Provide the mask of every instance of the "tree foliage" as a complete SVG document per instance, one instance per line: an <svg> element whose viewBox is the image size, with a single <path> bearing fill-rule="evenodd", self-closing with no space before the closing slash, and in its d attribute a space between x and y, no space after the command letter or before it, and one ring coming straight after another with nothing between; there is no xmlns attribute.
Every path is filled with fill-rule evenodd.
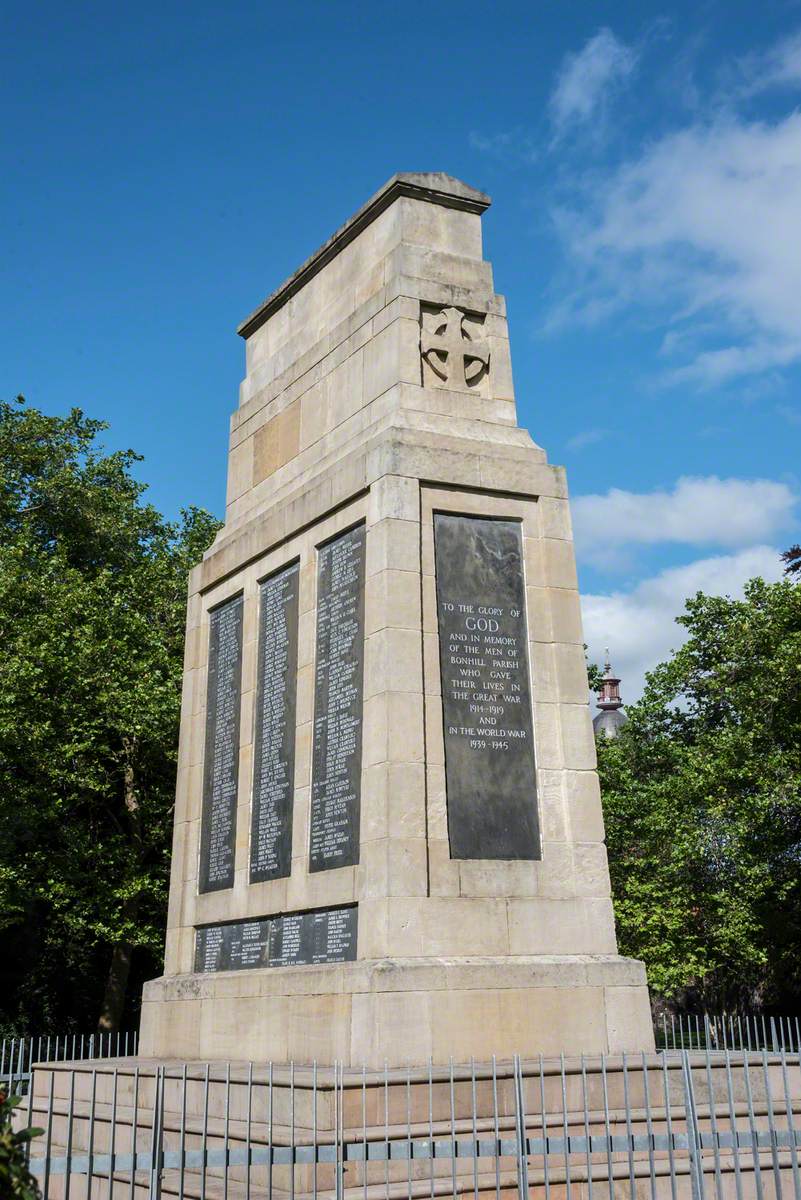
<svg viewBox="0 0 801 1200"><path fill-rule="evenodd" d="M770 585L756 578L748 584L743 601L697 594L678 621L689 631L685 645L648 677L642 701L628 708L628 722L616 740L600 740L599 755L610 866L621 951L646 960L652 989L668 998L703 1003L714 1009L738 1004L795 1005L801 997L801 586L788 580Z"/></svg>
<svg viewBox="0 0 801 1200"><path fill-rule="evenodd" d="M39 1128L27 1127L14 1129L14 1110L22 1106L22 1099L17 1096L7 1096L6 1091L0 1090L0 1196L9 1200L40 1200L41 1193L36 1180L28 1169L26 1158L26 1147L28 1142L45 1131Z"/></svg>
<svg viewBox="0 0 801 1200"><path fill-rule="evenodd" d="M48 416L18 401L0 404L0 803L0 939L5 987L0 998L0 1018L8 1025L60 1026L104 1009L104 1023L112 1028L120 1019L132 954L146 971L158 970L163 935L179 711L187 572L211 540L219 524L202 510L189 509L173 524L142 499L145 488L132 474L139 457L131 451L106 453L97 440L106 426L74 409L66 418Z"/></svg>

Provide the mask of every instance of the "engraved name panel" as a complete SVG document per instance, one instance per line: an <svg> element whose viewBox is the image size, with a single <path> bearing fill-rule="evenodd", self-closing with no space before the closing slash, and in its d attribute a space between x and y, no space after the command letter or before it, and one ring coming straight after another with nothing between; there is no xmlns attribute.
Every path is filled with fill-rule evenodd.
<svg viewBox="0 0 801 1200"><path fill-rule="evenodd" d="M434 517L437 602L445 752L448 825L452 859L536 859L540 857L521 530L518 522L439 514Z"/></svg>
<svg viewBox="0 0 801 1200"><path fill-rule="evenodd" d="M254 770L250 854L250 879L252 883L289 876L291 869L292 837L292 808L294 779L299 565L294 563L262 583L260 590L260 610L258 644L258 673L254 741Z"/></svg>
<svg viewBox="0 0 801 1200"><path fill-rule="evenodd" d="M239 596L211 612L205 743L205 752L199 876L199 891L203 893L232 887L234 882L234 866L239 750L243 598Z"/></svg>
<svg viewBox="0 0 801 1200"><path fill-rule="evenodd" d="M300 965L308 965L355 960L357 945L357 905L336 909L304 912L200 927L196 930L195 971L204 972Z"/></svg>
<svg viewBox="0 0 801 1200"><path fill-rule="evenodd" d="M360 525L321 547L318 553L318 584L310 848L310 872L359 863L359 818L360 812L364 622L365 528Z"/></svg>

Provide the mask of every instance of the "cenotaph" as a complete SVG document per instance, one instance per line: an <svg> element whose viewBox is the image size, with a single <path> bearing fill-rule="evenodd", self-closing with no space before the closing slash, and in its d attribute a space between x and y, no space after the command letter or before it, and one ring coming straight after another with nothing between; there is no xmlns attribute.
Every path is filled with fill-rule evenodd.
<svg viewBox="0 0 801 1200"><path fill-rule="evenodd" d="M240 326L248 366L231 426L225 527L191 576L165 974L144 988L140 1052L146 1056L419 1065L500 1056L650 1049L653 1037L644 967L617 954L564 471L517 425L505 309L482 254L481 219L490 198L446 174L398 174L379 191Z"/></svg>

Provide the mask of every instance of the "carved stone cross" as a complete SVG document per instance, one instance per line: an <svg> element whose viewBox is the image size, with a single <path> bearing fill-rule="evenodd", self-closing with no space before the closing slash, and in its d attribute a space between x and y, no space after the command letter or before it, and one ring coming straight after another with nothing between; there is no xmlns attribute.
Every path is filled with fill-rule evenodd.
<svg viewBox="0 0 801 1200"><path fill-rule="evenodd" d="M450 388L466 391L475 386L489 367L490 351L486 342L472 339L464 325L465 313L454 307L448 306L429 319L433 325L432 331L421 328L421 356L437 377Z"/></svg>

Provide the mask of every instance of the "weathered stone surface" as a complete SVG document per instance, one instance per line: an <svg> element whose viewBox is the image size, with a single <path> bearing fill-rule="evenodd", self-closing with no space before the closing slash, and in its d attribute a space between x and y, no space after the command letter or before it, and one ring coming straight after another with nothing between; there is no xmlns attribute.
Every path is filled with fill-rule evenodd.
<svg viewBox="0 0 801 1200"><path fill-rule="evenodd" d="M643 965L617 956L582 647L583 643L565 475L516 423L505 305L481 252L482 194L444 176L398 176L386 186L243 325L248 371L231 425L227 522L191 578L165 977L146 987L142 1018L143 1053L404 1064L485 1056L648 1048L652 1043ZM237 612L221 658L219 614ZM450 727L489 731L460 737Z"/></svg>

